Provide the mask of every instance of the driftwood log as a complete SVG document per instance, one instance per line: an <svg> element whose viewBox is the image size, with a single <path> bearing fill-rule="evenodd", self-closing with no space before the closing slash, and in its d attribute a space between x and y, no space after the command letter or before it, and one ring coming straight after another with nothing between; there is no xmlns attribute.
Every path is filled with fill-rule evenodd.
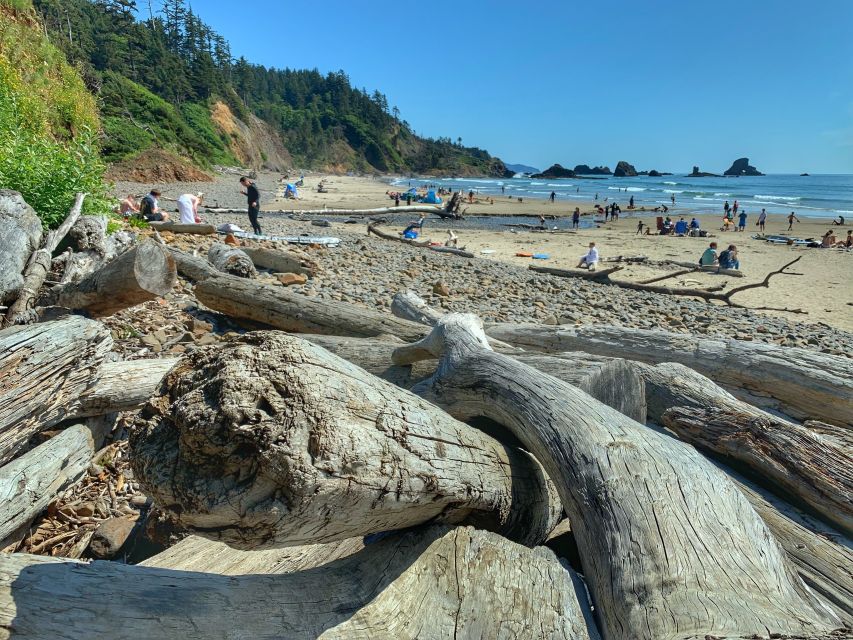
<svg viewBox="0 0 853 640"><path fill-rule="evenodd" d="M0 464L9 461L31 436L65 419L67 406L86 392L97 378L97 373L112 345L110 331L101 323L74 316L62 320L41 323L25 327L12 327L0 332L0 379L3 383L0 393Z"/></svg>
<svg viewBox="0 0 853 640"><path fill-rule="evenodd" d="M114 259L119 255L131 249L136 243L137 238L136 234L129 231L119 230L106 237L104 243L106 251L102 254L94 250L89 250L74 252L70 249L60 257L54 259L54 266L60 260L63 264L63 273L59 284L63 285L71 283L77 283L104 264Z"/></svg>
<svg viewBox="0 0 853 640"><path fill-rule="evenodd" d="M294 273L308 276L312 276L314 272L314 268L311 264L298 254L292 252L279 250L274 250L257 247L242 247L243 252L251 259L255 266L275 272L286 273Z"/></svg>
<svg viewBox="0 0 853 640"><path fill-rule="evenodd" d="M182 276L191 280L198 282L210 277L215 276L222 275L206 258L193 255L179 250L164 244L164 246L175 260L178 273Z"/></svg>
<svg viewBox="0 0 853 640"><path fill-rule="evenodd" d="M730 480L692 448L625 417L568 384L535 371L505 355L491 351L478 317L453 314L443 317L425 340L396 350L395 361L398 365L428 357L442 357L435 377L415 387L419 393L445 407L458 418L488 417L510 429L541 462L556 485L576 538L585 575L605 638L643 640L777 633L822 633L839 625L803 586L762 520Z"/></svg>
<svg viewBox="0 0 853 640"><path fill-rule="evenodd" d="M235 638L311 640L366 640L370 638L398 638L402 640L480 640L484 638L559 638L581 640L596 637L578 578L547 549L527 549L497 535L468 528L433 528L391 536L345 558L314 568L283 575L225 576L104 562L84 563L20 554L0 558L0 638L88 640L92 638L170 640L177 638L200 640Z"/></svg>
<svg viewBox="0 0 853 640"><path fill-rule="evenodd" d="M421 241L405 238L398 234L394 234L386 233L378 228L381 223L373 222L367 225L367 231L368 235L372 234L382 239L387 240L394 241L443 253L449 253L460 257L471 258L476 256L472 253L464 250L451 247L437 246L433 246L426 240Z"/></svg>
<svg viewBox="0 0 853 640"><path fill-rule="evenodd" d="M175 285L177 278L175 261L161 245L149 240L122 254L76 284L71 283L50 291L43 299L43 303L86 312L93 317L109 316L118 311L167 294Z"/></svg>
<svg viewBox="0 0 853 640"><path fill-rule="evenodd" d="M778 408L798 419L814 419L844 426L853 425L853 360L805 349L714 337L699 337L690 335L622 327L579 327L524 324L495 324L486 328L488 336L517 346L546 352L579 351L651 363L676 362L691 368L728 387L756 392L774 399Z"/></svg>
<svg viewBox="0 0 853 640"><path fill-rule="evenodd" d="M561 508L539 465L528 454L505 446L485 434L456 421L428 403L303 340L278 332L253 332L221 348L202 348L187 355L166 377L159 393L142 411L131 444L134 473L159 506L192 532L245 549L333 541L435 521L477 524L529 545L541 542L560 519Z"/></svg>
<svg viewBox="0 0 853 640"><path fill-rule="evenodd" d="M179 234L208 235L212 235L216 233L216 228L210 224L192 224L168 222L149 222L150 227L161 232L169 232Z"/></svg>
<svg viewBox="0 0 853 640"><path fill-rule="evenodd" d="M305 210L292 209L286 210L262 210L261 214L272 214L301 216L306 215L333 215L360 216L382 215L398 213L437 213L443 209L436 205L410 205L412 206L384 207L369 209L327 209ZM205 212L220 214L245 214L247 209L239 209L215 207L205 207Z"/></svg>
<svg viewBox="0 0 853 640"><path fill-rule="evenodd" d="M208 260L217 270L231 275L246 278L252 278L256 276L257 272L251 258L239 248L223 243L214 243L208 250Z"/></svg>
<svg viewBox="0 0 853 640"><path fill-rule="evenodd" d="M591 280L607 280L611 274L621 270L625 267L615 266L600 270L594 270L572 269L571 270L548 267L539 266L531 264L528 268L532 271L540 273L562 277L586 279Z"/></svg>
<svg viewBox="0 0 853 640"><path fill-rule="evenodd" d="M300 333L312 333L369 337L385 334L395 335L406 340L415 340L425 335L427 329L421 325L347 303L324 301L293 293L284 288L226 275L219 275L206 278L195 287L195 294L199 301L208 307L232 317L260 322L285 331Z"/></svg>
<svg viewBox="0 0 853 640"><path fill-rule="evenodd" d="M7 190L0 190L0 304L14 299L18 294L24 281L22 273L32 253L38 248L42 238L42 227L41 222L34 210L26 203L20 193Z"/></svg>
<svg viewBox="0 0 853 640"><path fill-rule="evenodd" d="M73 206L63 223L56 229L48 233L39 249L32 253L25 268L23 280L18 297L8 310L4 320L3 326L15 325L34 321L37 317L34 310L34 304L47 275L50 271L52 262L52 256L59 244L76 222L81 213L85 194L78 193Z"/></svg>

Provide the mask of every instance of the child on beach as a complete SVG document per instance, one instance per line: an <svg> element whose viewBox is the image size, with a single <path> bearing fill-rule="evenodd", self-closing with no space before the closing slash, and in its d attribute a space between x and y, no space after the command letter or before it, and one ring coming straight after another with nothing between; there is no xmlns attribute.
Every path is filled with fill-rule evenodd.
<svg viewBox="0 0 853 640"><path fill-rule="evenodd" d="M793 222L795 221L799 223L800 222L798 218L796 217L795 212L792 211L788 216L787 218L788 222L788 226L787 231L791 231L793 227Z"/></svg>
<svg viewBox="0 0 853 640"><path fill-rule="evenodd" d="M135 213L139 212L139 207L136 203L134 196L132 194L128 194L126 198L120 202L120 214L125 218L130 217Z"/></svg>
<svg viewBox="0 0 853 640"><path fill-rule="evenodd" d="M581 268L585 267L590 270L594 270L599 260L599 254L594 242L589 243L589 250L581 259L576 268Z"/></svg>
<svg viewBox="0 0 853 640"><path fill-rule="evenodd" d="M635 235L642 235L644 224L642 220L639 220L638 223L637 231L636 231Z"/></svg>
<svg viewBox="0 0 853 640"><path fill-rule="evenodd" d="M572 215L572 228L575 229L579 228L579 224L580 212L579 208L576 207Z"/></svg>

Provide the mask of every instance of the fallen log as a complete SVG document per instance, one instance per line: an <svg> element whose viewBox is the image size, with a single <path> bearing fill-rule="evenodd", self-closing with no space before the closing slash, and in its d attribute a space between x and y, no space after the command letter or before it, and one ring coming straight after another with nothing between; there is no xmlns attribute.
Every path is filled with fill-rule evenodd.
<svg viewBox="0 0 853 640"><path fill-rule="evenodd" d="M853 360L805 349L754 342L621 327L579 327L524 324L494 324L486 329L488 336L520 347L549 352L578 351L651 363L676 362L691 368L725 386L757 392L774 399L782 411L798 419L813 419L842 426L853 425Z"/></svg>
<svg viewBox="0 0 853 640"><path fill-rule="evenodd" d="M252 278L256 276L257 272L253 263L249 256L240 249L236 247L222 243L215 243L209 248L207 257L209 261L218 271L243 278Z"/></svg>
<svg viewBox="0 0 853 640"><path fill-rule="evenodd" d="M256 281L221 274L204 279L196 285L195 294L198 300L208 307L232 317L256 321L288 332L370 337L385 334L395 335L407 341L415 340L425 335L427 329L421 325L347 303L318 300L289 291L285 288L260 283Z"/></svg>
<svg viewBox="0 0 853 640"><path fill-rule="evenodd" d="M210 277L215 276L222 275L207 259L184 252L164 244L164 245L175 261L177 270L180 275L191 280L198 282Z"/></svg>
<svg viewBox="0 0 853 640"><path fill-rule="evenodd" d="M8 190L0 190L0 304L12 300L18 295L24 282L23 271L32 253L38 248L42 238L42 227L41 222L34 210L26 203L20 193Z"/></svg>
<svg viewBox="0 0 853 640"><path fill-rule="evenodd" d="M367 231L368 235L372 234L382 239L399 242L413 246L423 248L437 252L449 254L467 258L475 258L474 254L464 250L451 247L437 246L432 246L429 241L425 240L421 241L405 238L401 235L396 235L383 232L377 227L382 223L372 222L367 225Z"/></svg>
<svg viewBox="0 0 853 640"><path fill-rule="evenodd" d="M220 348L200 348L189 354L167 375L159 392L143 409L131 440L134 473L160 508L191 532L244 549L333 541L432 522L469 522L531 545L541 542L560 519L561 508L539 466L527 453L506 447L489 436L456 421L428 403L303 340L278 332L253 332Z"/></svg>
<svg viewBox="0 0 853 640"><path fill-rule="evenodd" d="M216 229L213 225L200 223L198 224L193 224L169 222L149 222L150 227L161 232L169 232L179 234L208 235L212 235L216 233Z"/></svg>
<svg viewBox="0 0 853 640"><path fill-rule="evenodd" d="M105 252L102 254L94 250L89 250L74 252L69 248L66 254L54 260L54 264L58 260L64 261L64 269L60 284L77 283L90 274L97 268L130 249L136 242L136 234L126 231L118 231L106 237L104 242ZM85 215L82 219L89 217Z"/></svg>
<svg viewBox="0 0 853 640"><path fill-rule="evenodd" d="M474 529L435 527L388 537L348 557L312 569L281 575L225 576L104 562L83 563L21 554L7 555L0 560L0 637L24 640L110 638L114 640L165 639L207 640L214 638L361 640L372 638L479 640L483 638L525 637L534 640L556 638L583 640L597 638L579 578L564 567L548 549L526 549L496 535Z"/></svg>
<svg viewBox="0 0 853 640"><path fill-rule="evenodd" d="M24 272L23 282L18 297L8 310L4 319L3 326L7 326L26 323L34 321L37 316L34 310L35 301L51 267L52 255L66 235L76 222L81 213L85 194L77 193L73 206L63 223L55 230L49 232L42 242L42 246L31 255Z"/></svg>
<svg viewBox="0 0 853 640"><path fill-rule="evenodd" d="M96 446L90 429L84 425L76 425L66 429L46 442L0 468L0 548L4 548L20 537L20 531L28 527L34 518L52 502L59 493L79 480L90 465Z"/></svg>
<svg viewBox="0 0 853 640"><path fill-rule="evenodd" d="M394 362L401 365L425 357L442 357L435 377L415 387L418 393L442 405L458 418L488 417L510 429L541 462L556 485L576 538L585 574L604 638L642 640L778 633L823 633L838 625L806 590L764 524L729 478L691 447L637 423L568 384L535 371L508 356L491 352L478 317L453 314L444 317L425 340L396 350Z"/></svg>
<svg viewBox="0 0 853 640"><path fill-rule="evenodd" d="M292 252L254 247L242 247L242 251L248 256L257 267L280 273L295 273L309 276L313 276L314 272L314 266L297 254Z"/></svg>
<svg viewBox="0 0 853 640"><path fill-rule="evenodd" d="M433 205L413 205L409 206L387 207L368 209L325 209L303 210L296 209L280 210L261 210L261 215L269 214L288 215L362 215L381 215L397 213L437 213L443 210L441 207ZM205 207L205 212L219 214L246 214L246 209L241 209L209 207Z"/></svg>
<svg viewBox="0 0 853 640"><path fill-rule="evenodd" d="M13 327L0 332L0 379L3 383L0 393L0 464L6 463L24 446L31 436L56 424L65 419L66 407L90 388L96 379L97 373L113 343L109 330L101 323L74 316L65 319L23 327Z"/></svg>
<svg viewBox="0 0 853 640"><path fill-rule="evenodd" d="M172 256L157 243L149 240L119 256L76 284L70 284L51 290L43 299L44 304L85 311L94 318L108 316L118 311L167 294L175 285L177 278L176 265Z"/></svg>
<svg viewBox="0 0 853 640"><path fill-rule="evenodd" d="M589 270L575 269L571 270L539 266L531 264L528 269L535 272L561 277L586 279L591 280L607 280L612 273L622 270L624 267L618 266L600 270Z"/></svg>
<svg viewBox="0 0 853 640"><path fill-rule="evenodd" d="M98 215L83 215L76 221L67 234L71 248L76 252L91 251L102 257L106 255L107 249L106 245L107 217Z"/></svg>

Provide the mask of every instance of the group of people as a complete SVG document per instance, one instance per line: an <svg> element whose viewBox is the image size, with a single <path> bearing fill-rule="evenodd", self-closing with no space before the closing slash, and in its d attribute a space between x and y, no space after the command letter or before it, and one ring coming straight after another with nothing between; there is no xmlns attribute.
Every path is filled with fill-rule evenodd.
<svg viewBox="0 0 853 640"><path fill-rule="evenodd" d="M833 230L829 229L824 235L821 242L821 248L844 248L849 249L853 248L853 230L848 230L846 240L838 240Z"/></svg>
<svg viewBox="0 0 853 640"><path fill-rule="evenodd" d="M728 269L739 270L740 266L737 247L731 243L726 250L718 253L718 246L716 242L711 242L708 248L706 248L699 260L699 266L718 266L722 269Z"/></svg>

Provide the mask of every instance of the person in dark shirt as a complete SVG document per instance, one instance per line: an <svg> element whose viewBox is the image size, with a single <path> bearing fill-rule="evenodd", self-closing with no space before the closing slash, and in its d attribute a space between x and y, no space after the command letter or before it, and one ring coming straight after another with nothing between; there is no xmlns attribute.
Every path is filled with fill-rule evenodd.
<svg viewBox="0 0 853 640"><path fill-rule="evenodd" d="M139 215L149 222L164 222L169 220L169 215L159 207L159 200L161 193L159 190L153 189L142 199L140 207Z"/></svg>
<svg viewBox="0 0 853 640"><path fill-rule="evenodd" d="M240 192L247 196L248 214L251 225L254 233L258 235L262 235L262 231L258 221L260 198L259 191L254 182L249 178L244 176L240 178L240 183L245 189Z"/></svg>

